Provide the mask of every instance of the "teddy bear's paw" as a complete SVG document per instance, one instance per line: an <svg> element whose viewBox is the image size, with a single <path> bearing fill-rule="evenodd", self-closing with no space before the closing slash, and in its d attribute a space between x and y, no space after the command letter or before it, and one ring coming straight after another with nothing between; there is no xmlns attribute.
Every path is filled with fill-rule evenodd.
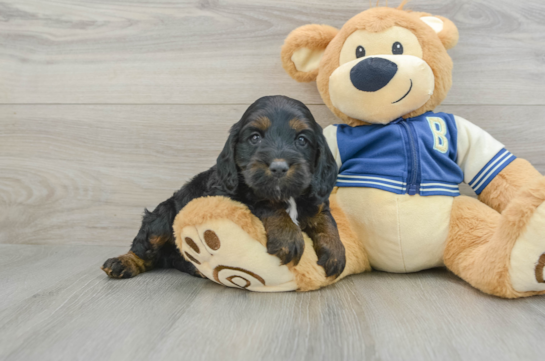
<svg viewBox="0 0 545 361"><path fill-rule="evenodd" d="M182 231L176 242L184 257L194 265L207 278L217 283L227 286L261 292L270 292L289 291L297 289L294 277L287 266L281 265L278 258L268 254L266 247L254 239L234 222L226 219L215 219L198 226L187 226Z"/></svg>
<svg viewBox="0 0 545 361"><path fill-rule="evenodd" d="M537 208L522 234L518 239L511 253L509 273L510 271L511 281L514 289L520 292L537 291L545 291L545 276L544 272L545 258L545 203Z"/></svg>

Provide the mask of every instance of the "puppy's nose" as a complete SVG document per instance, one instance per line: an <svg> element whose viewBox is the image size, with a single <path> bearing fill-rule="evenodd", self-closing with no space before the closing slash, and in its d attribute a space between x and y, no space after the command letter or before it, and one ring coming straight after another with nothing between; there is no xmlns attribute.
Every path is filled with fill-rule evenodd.
<svg viewBox="0 0 545 361"><path fill-rule="evenodd" d="M367 92L375 92L385 87L390 82L397 72L398 68L397 64L389 60L378 57L370 57L372 58L365 59L356 64L350 71L350 78L353 85L359 90Z"/></svg>
<svg viewBox="0 0 545 361"><path fill-rule="evenodd" d="M289 166L285 160L275 160L270 164L269 168L273 175L277 176L277 177L285 175L289 168Z"/></svg>

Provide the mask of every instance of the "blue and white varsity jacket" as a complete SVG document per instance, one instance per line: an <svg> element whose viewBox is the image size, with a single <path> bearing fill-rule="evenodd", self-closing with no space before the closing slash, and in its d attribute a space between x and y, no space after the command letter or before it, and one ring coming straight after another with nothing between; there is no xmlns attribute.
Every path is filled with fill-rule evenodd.
<svg viewBox="0 0 545 361"><path fill-rule="evenodd" d="M466 182L479 195L496 175L516 158L503 145L479 127L462 118L451 114L427 112L423 115L405 120L401 118L387 125L366 125L354 127L342 124L329 126L324 129L324 133L339 168L337 187L372 187L399 194L430 196L434 195L459 196L459 183Z"/></svg>

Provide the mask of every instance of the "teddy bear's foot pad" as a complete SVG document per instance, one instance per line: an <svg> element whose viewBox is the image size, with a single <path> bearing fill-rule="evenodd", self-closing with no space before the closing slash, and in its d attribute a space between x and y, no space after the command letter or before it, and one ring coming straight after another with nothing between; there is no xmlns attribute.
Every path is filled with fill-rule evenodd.
<svg viewBox="0 0 545 361"><path fill-rule="evenodd" d="M537 208L526 228L522 235L520 236L512 250L510 262L510 270L511 281L514 289L520 292L537 291L545 291L544 271L545 261L545 203Z"/></svg>
<svg viewBox="0 0 545 361"><path fill-rule="evenodd" d="M202 274L214 282L227 286L261 292L273 292L290 291L298 289L293 276L287 266L282 266L278 258L267 253L266 249L262 244L255 240L236 224L228 219L215 219L197 226L188 226L184 228L176 242L181 249L184 257L195 265Z"/></svg>

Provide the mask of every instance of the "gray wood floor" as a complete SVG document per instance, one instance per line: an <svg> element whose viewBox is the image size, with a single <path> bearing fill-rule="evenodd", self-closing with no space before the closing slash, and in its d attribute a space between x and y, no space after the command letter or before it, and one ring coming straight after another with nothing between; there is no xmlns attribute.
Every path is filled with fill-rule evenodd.
<svg viewBox="0 0 545 361"><path fill-rule="evenodd" d="M331 287L311 293L258 294L224 287L171 270L154 271L129 280L107 280L96 267L105 257L121 252L123 247L68 245L0 245L0 275L2 295L0 302L0 359L7 360L289 360L533 360L542 359L544 352L545 298L504 300L481 294L444 270L434 270L406 275L379 273L353 276Z"/></svg>
<svg viewBox="0 0 545 361"><path fill-rule="evenodd" d="M353 276L320 292L259 295L226 288L170 270L157 271L124 281L109 280L98 268L105 258L125 252L137 230L144 206L152 209L190 177L210 166L223 146L229 126L237 120L248 105L262 95L284 94L306 102L322 126L336 121L321 100L314 84L296 84L282 71L278 52L285 36L295 27L311 22L341 26L347 19L369 6L366 0L277 0L0 0L0 360L9 360L331 360L484 360L538 360L545 354L545 297L508 301L483 295L443 269L407 275L376 273ZM545 174L545 2L541 0L514 1L504 0L412 0L408 8L450 17L460 28L461 43L450 52L455 64L453 89L441 110L461 115L489 131L517 155L528 159Z"/></svg>

